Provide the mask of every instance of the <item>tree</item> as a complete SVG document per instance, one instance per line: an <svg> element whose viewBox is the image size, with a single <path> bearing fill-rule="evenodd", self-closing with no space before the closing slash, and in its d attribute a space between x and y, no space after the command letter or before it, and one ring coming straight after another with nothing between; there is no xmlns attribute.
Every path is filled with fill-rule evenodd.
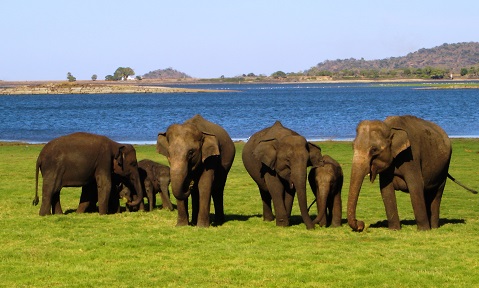
<svg viewBox="0 0 479 288"><path fill-rule="evenodd" d="M274 72L271 76L274 78L286 78L287 76L285 72L281 71L276 71L278 72Z"/></svg>
<svg viewBox="0 0 479 288"><path fill-rule="evenodd" d="M97 75L95 74L94 73L91 77L92 81L96 81L97 79Z"/></svg>
<svg viewBox="0 0 479 288"><path fill-rule="evenodd" d="M76 79L69 71L67 74L67 78L69 82L73 82L77 80Z"/></svg>
<svg viewBox="0 0 479 288"><path fill-rule="evenodd" d="M113 75L106 75L105 78L106 81L115 81L116 80Z"/></svg>
<svg viewBox="0 0 479 288"><path fill-rule="evenodd" d="M461 76L464 76L468 74L468 69L466 68L461 68L460 73Z"/></svg>
<svg viewBox="0 0 479 288"><path fill-rule="evenodd" d="M135 75L135 73L132 68L128 67L118 67L113 76L115 79L116 80L127 80L128 77L131 76Z"/></svg>

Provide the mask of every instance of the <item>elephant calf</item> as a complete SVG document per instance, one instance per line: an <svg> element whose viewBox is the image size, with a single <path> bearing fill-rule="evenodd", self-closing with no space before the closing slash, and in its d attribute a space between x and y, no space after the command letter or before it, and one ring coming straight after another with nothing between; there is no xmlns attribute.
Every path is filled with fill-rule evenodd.
<svg viewBox="0 0 479 288"><path fill-rule="evenodd" d="M320 226L328 226L332 225L334 227L341 226L342 212L341 191L343 183L343 172L341 167L337 161L327 155L323 155L324 165L313 167L310 171L308 178L311 188L316 198L318 215L317 216L313 223L319 223Z"/></svg>
<svg viewBox="0 0 479 288"><path fill-rule="evenodd" d="M149 211L152 211L156 206L156 194L160 193L162 200L163 207L165 207L172 211L174 210L173 206L171 202L168 187L170 183L170 169L168 166L146 159L145 159L138 162L138 166L141 182L147 198L149 206ZM136 199L137 195L136 191L132 191L125 185L120 192L120 197L131 201ZM144 210L143 202L142 199L138 207L129 207L135 209Z"/></svg>

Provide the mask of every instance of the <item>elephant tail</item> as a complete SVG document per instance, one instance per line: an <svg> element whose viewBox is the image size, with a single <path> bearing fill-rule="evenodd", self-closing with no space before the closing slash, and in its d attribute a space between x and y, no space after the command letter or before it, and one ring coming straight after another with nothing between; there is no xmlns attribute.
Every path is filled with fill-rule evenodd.
<svg viewBox="0 0 479 288"><path fill-rule="evenodd" d="M38 205L39 201L38 192L38 180L40 165L40 159L38 159L36 163L35 183L35 196L33 200L32 205L34 206Z"/></svg>
<svg viewBox="0 0 479 288"><path fill-rule="evenodd" d="M452 180L454 182L468 191L474 194L478 194L478 191L477 191L466 186L457 180L451 175L448 172L448 178Z"/></svg>
<svg viewBox="0 0 479 288"><path fill-rule="evenodd" d="M308 213L310 209L317 201L316 197L311 204L309 206L307 210L308 210Z"/></svg>

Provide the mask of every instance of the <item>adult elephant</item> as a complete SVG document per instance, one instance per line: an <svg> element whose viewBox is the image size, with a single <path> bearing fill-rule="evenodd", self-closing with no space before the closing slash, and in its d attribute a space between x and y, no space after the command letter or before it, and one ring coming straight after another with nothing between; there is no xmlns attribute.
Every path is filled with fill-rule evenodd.
<svg viewBox="0 0 479 288"><path fill-rule="evenodd" d="M210 225L209 215L211 198L213 198L215 213L215 225L224 223L223 193L228 173L232 165L235 154L235 146L228 133L220 126L206 120L200 115L196 115L182 124L173 124L168 127L166 132L159 133L157 140L157 151L168 158L170 166L171 184L172 192L177 200L177 207L178 213L177 226L188 225L188 196L192 194L192 224L201 227L206 227Z"/></svg>
<svg viewBox="0 0 479 288"><path fill-rule="evenodd" d="M409 192L418 230L427 230L439 227L439 214L441 199L448 175L448 171L452 150L450 141L446 133L437 124L412 116L391 116L382 121L377 120L360 122L357 127L357 134L352 146L354 151L347 207L347 222L354 231L363 231L365 222L356 220L356 208L359 194L364 178L368 174L372 183L379 173L379 183L387 217L389 229L400 229L400 223L396 201L395 190Z"/></svg>
<svg viewBox="0 0 479 288"><path fill-rule="evenodd" d="M308 229L313 229L314 225L307 211L306 181L307 175L307 167L320 165L322 160L321 149L317 146L311 143L307 142L305 138L292 130L285 127L278 120L272 126L264 129L252 135L243 148L242 159L246 169L258 186L262 200L263 206L263 219L271 222L274 218L271 205L272 199L276 216L276 226L288 226L295 193L298 193L298 200L302 218Z"/></svg>
<svg viewBox="0 0 479 288"><path fill-rule="evenodd" d="M60 190L64 187L82 187L82 195L79 207L81 212L92 204L92 190L97 193L99 214L104 214L108 213L108 207L112 185L112 175L115 174L131 182L140 195L143 196L137 164L136 151L132 145L120 144L104 136L81 132L79 132L57 138L46 144L41 151L36 162L36 189L33 204L39 204L38 192L38 174L40 169L43 177L42 194L42 202L39 215L43 216L49 214L59 214L63 213L60 202ZM136 206L140 200L129 203Z"/></svg>

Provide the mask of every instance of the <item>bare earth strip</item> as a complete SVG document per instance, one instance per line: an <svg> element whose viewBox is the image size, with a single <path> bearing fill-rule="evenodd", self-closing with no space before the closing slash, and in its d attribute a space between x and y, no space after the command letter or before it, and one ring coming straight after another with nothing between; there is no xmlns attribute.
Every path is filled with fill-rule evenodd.
<svg viewBox="0 0 479 288"><path fill-rule="evenodd" d="M188 93L211 92L224 92L221 90L195 89L152 86L125 85L103 84L88 84L54 83L47 83L49 84L31 85L12 85L14 86L0 88L0 95L29 95L52 94L107 94L130 93Z"/></svg>

